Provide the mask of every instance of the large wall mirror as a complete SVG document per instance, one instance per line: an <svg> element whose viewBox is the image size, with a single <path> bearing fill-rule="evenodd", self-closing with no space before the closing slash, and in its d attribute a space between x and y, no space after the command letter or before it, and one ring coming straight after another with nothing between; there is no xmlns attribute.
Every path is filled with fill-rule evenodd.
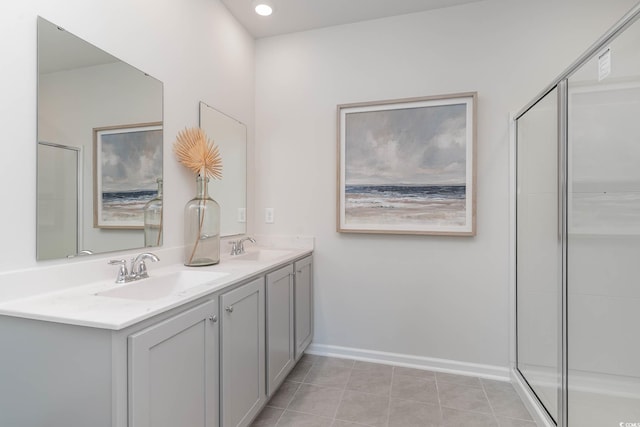
<svg viewBox="0 0 640 427"><path fill-rule="evenodd" d="M219 147L223 165L223 176L221 180L211 180L209 187L209 195L219 203L221 210L221 236L228 236L246 233L246 179L247 133L245 124L221 112L201 101L200 106L200 127Z"/></svg>
<svg viewBox="0 0 640 427"><path fill-rule="evenodd" d="M150 204L157 207L162 185L163 117L163 83L44 19L38 18L38 109L37 132L38 137L37 224L37 260L46 260L160 245L162 240L161 228L150 238L145 239L144 220L144 206Z"/></svg>

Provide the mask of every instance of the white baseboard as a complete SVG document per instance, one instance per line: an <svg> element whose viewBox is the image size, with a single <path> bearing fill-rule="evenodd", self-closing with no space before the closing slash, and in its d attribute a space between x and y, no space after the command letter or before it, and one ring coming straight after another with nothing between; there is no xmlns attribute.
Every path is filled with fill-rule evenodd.
<svg viewBox="0 0 640 427"><path fill-rule="evenodd" d="M569 391L572 393L578 393L589 394L640 400L640 384L637 376L633 375L626 376L609 374L598 372L590 372L575 370L568 371ZM532 387L537 388L557 389L559 374L557 368L545 366L530 365L525 365L525 369L521 368L523 375Z"/></svg>
<svg viewBox="0 0 640 427"><path fill-rule="evenodd" d="M392 365L397 366L420 369L478 377L502 381L510 381L508 367L504 367L463 362L453 360L441 359L410 355L346 347L313 343L307 348L306 352L310 354L334 357Z"/></svg>

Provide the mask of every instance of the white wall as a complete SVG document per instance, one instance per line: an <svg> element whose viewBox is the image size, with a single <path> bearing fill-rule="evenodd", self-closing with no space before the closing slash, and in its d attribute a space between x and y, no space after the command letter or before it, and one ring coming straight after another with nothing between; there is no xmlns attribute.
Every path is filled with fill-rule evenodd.
<svg viewBox="0 0 640 427"><path fill-rule="evenodd" d="M35 259L36 149L36 20L39 15L164 82L164 192L166 202L164 248L183 245L183 206L195 193L195 182L192 175L175 160L171 147L179 130L198 124L198 102L203 101L253 127L254 101L254 41L218 0L138 0L134 1L122 0L6 0L0 4L0 51L4 53L0 72L0 121L2 132L0 139L0 198L2 205L0 212L0 273L14 270L34 268L68 261L37 263Z"/></svg>
<svg viewBox="0 0 640 427"><path fill-rule="evenodd" d="M509 163L508 148L509 113L520 109L636 3L631 0L601 1L568 0L564 1L489 0L468 5L258 40L256 56L256 229L259 233L316 235L315 269L316 291L316 344L507 367L509 361L508 262ZM475 238L336 234L336 104L451 93L478 91L477 234ZM275 224L265 224L261 221L265 207L275 207Z"/></svg>

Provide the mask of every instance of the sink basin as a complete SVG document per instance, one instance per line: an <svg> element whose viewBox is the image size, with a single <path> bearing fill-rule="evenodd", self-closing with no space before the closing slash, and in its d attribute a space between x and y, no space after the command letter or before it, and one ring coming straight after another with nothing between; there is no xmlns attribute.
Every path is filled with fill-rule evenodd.
<svg viewBox="0 0 640 427"><path fill-rule="evenodd" d="M216 280L228 275L230 273L220 272L198 271L184 270L176 272L157 276L152 276L148 278L122 285L117 288L94 294L97 296L141 300L151 300L165 297L171 295L178 295L190 289Z"/></svg>
<svg viewBox="0 0 640 427"><path fill-rule="evenodd" d="M241 255L233 256L229 259L233 260L256 261L268 261L273 260L287 255L292 251L286 250L260 249L247 252Z"/></svg>

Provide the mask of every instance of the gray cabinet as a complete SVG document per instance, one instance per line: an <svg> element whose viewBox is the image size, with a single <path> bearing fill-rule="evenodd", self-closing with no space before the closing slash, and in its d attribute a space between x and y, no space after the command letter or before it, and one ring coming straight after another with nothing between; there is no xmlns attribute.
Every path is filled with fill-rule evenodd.
<svg viewBox="0 0 640 427"><path fill-rule="evenodd" d="M0 426L7 427L19 426L38 427L62 426L67 427L112 427L116 415L113 406L112 370L118 362L114 356L110 331L0 315Z"/></svg>
<svg viewBox="0 0 640 427"><path fill-rule="evenodd" d="M218 328L217 321L218 311L217 300L213 299L147 328L128 337L128 353L129 427L173 427L178 426L201 427L217 427L219 419L218 402Z"/></svg>
<svg viewBox="0 0 640 427"><path fill-rule="evenodd" d="M295 363L294 356L294 293L293 266L289 265L266 275L266 347L267 395L271 396L277 389L292 368Z"/></svg>
<svg viewBox="0 0 640 427"><path fill-rule="evenodd" d="M294 272L295 318L295 360L299 359L311 342L313 337L314 322L313 299L313 287L312 256L308 256L294 263Z"/></svg>
<svg viewBox="0 0 640 427"><path fill-rule="evenodd" d="M247 426L258 413L266 401L265 384L265 299L264 277L261 277L220 296L221 360L220 370L221 410L222 426L227 427Z"/></svg>
<svg viewBox="0 0 640 427"><path fill-rule="evenodd" d="M247 427L266 403L267 393L272 394L310 343L313 335L312 259L311 255L293 263L281 265L275 270L242 284L233 284L229 291L222 289L121 330L111 330L0 315L0 341L2 345L0 361L0 426L131 427Z"/></svg>

